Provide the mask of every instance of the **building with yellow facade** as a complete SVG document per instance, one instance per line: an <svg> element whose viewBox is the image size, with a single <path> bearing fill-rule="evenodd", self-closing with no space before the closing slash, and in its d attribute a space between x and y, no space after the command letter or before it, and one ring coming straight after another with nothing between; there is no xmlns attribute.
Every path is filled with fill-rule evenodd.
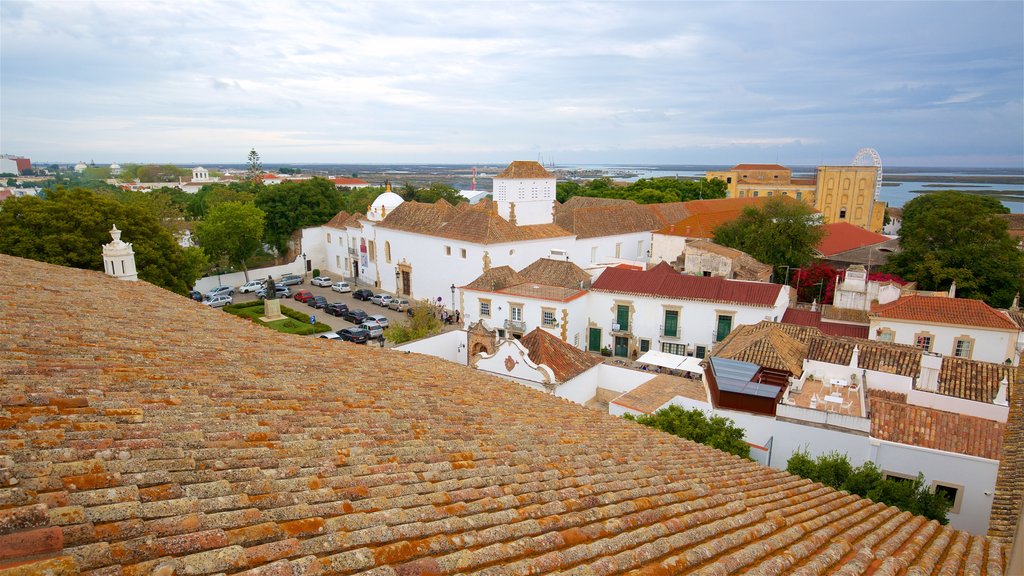
<svg viewBox="0 0 1024 576"><path fill-rule="evenodd" d="M803 201L821 213L824 223L845 222L876 232L881 232L884 220L886 203L877 200L877 185L878 166L818 166L814 178L793 178L791 169L777 164L739 164L727 171L707 171L707 179L717 178L727 183L727 198L745 198L787 196Z"/></svg>

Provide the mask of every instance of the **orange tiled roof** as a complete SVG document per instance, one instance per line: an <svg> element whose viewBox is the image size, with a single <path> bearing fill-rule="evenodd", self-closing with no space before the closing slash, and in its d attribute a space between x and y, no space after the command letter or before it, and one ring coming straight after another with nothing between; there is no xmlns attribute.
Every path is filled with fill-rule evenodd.
<svg viewBox="0 0 1024 576"><path fill-rule="evenodd" d="M351 215L343 210L337 214L327 223L324 225L326 226L338 229L344 229L348 220L349 220Z"/></svg>
<svg viewBox="0 0 1024 576"><path fill-rule="evenodd" d="M122 282L93 271L74 270L0 255L0 274L10 288L0 293L0 564L18 573L189 574L450 574L486 571L509 573L603 573L790 572L798 566L829 570L920 566L928 573L940 557L952 573L1003 574L1008 551L1004 544L971 535L689 441L593 411L543 393L448 362L369 347L280 334L140 282ZM64 306L72 294L78 305Z"/></svg>
<svg viewBox="0 0 1024 576"><path fill-rule="evenodd" d="M980 300L917 295L904 296L890 303L876 306L872 309L871 316L884 319L916 321L979 327L992 329L1018 331L1017 327L1009 318Z"/></svg>
<svg viewBox="0 0 1024 576"><path fill-rule="evenodd" d="M535 161L514 161L499 174L494 178L509 179L554 179L555 177L539 163Z"/></svg>
<svg viewBox="0 0 1024 576"><path fill-rule="evenodd" d="M563 341L559 338L538 327L521 338L521 344L527 348L529 358L536 364L543 364L551 368L558 383L566 382L602 362L602 358L588 353Z"/></svg>
<svg viewBox="0 0 1024 576"><path fill-rule="evenodd" d="M791 375L798 376L803 372L803 361L807 356L807 344L796 337L780 329L775 325L759 325L743 325L731 332L722 343L714 348L713 356L752 363L764 368L787 372Z"/></svg>
<svg viewBox="0 0 1024 576"><path fill-rule="evenodd" d="M851 224L846 222L838 222L823 225L824 235L816 248L821 255L827 257L858 248L880 244L887 242L890 238Z"/></svg>
<svg viewBox="0 0 1024 576"><path fill-rule="evenodd" d="M848 336L867 339L869 332L869 327L865 325L857 325L838 322L830 322L823 320L825 310L821 312L792 308L788 308L782 317L782 322L814 327L826 334L838 336Z"/></svg>
<svg viewBox="0 0 1024 576"><path fill-rule="evenodd" d="M589 285L591 279L590 274L571 261L548 258L540 258L518 272L528 281L553 286L578 289Z"/></svg>
<svg viewBox="0 0 1024 576"><path fill-rule="evenodd" d="M1004 434L1003 449L998 472L989 525L989 536L1008 542L1013 540L1024 501L1024 370L1018 370L1016 384L1011 383L1009 399L1010 406L1006 429ZM1024 535L1018 534L1018 539Z"/></svg>
<svg viewBox="0 0 1024 576"><path fill-rule="evenodd" d="M369 185L367 181L358 178L346 177L334 177L330 180L337 186Z"/></svg>
<svg viewBox="0 0 1024 576"><path fill-rule="evenodd" d="M546 259L540 259L518 272L507 266L500 266L489 269L464 287L466 289L501 293L549 300L568 301L585 294L590 278L587 273L571 262Z"/></svg>
<svg viewBox="0 0 1024 576"><path fill-rule="evenodd" d="M735 171L740 171L744 170L755 171L771 170L776 171L789 171L789 169L783 166L776 164L737 164L730 170Z"/></svg>
<svg viewBox="0 0 1024 576"><path fill-rule="evenodd" d="M1000 458L1006 424L1002 422L915 405L893 398L898 395L869 391L871 436L882 440L996 460Z"/></svg>
<svg viewBox="0 0 1024 576"><path fill-rule="evenodd" d="M734 221L748 207L759 208L769 201L775 199L785 202L798 202L787 196L774 196L776 197L736 198L729 198L709 200L695 200L684 203L688 215L684 218L669 225L656 230L655 233L670 235L700 238L712 238L714 229L724 223Z"/></svg>
<svg viewBox="0 0 1024 576"><path fill-rule="evenodd" d="M701 402L710 402L702 381L664 374L660 374L630 391L614 399L611 403L631 409L644 414L652 413L677 396L688 398Z"/></svg>
<svg viewBox="0 0 1024 576"><path fill-rule="evenodd" d="M564 204L556 207L553 223L574 234L581 239L649 231L657 229L662 224L651 210L632 201L598 202L578 200L582 197L573 197Z"/></svg>
<svg viewBox="0 0 1024 576"><path fill-rule="evenodd" d="M570 236L570 233L554 224L543 224L523 226L513 225L495 212L484 207L470 207L466 202L453 207L442 199L432 204L407 201L397 206L380 222L378 226L438 237L481 244L492 244Z"/></svg>

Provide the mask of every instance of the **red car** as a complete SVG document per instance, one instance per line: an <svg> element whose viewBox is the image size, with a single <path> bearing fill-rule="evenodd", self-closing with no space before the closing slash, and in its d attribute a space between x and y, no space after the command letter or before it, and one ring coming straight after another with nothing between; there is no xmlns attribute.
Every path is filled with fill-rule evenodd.
<svg viewBox="0 0 1024 576"><path fill-rule="evenodd" d="M310 291L306 290L298 290L293 297L294 300L305 303L306 301L312 299L313 295Z"/></svg>

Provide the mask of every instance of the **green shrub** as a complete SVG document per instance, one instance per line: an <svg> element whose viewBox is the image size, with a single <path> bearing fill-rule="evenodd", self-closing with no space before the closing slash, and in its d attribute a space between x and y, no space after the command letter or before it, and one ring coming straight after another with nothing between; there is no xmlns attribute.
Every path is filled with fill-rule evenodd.
<svg viewBox="0 0 1024 576"><path fill-rule="evenodd" d="M225 311L232 312L254 307L263 307L263 302L257 299L257 300L242 302L235 304L231 304L223 307Z"/></svg>
<svg viewBox="0 0 1024 576"><path fill-rule="evenodd" d="M412 304L413 310L413 315L404 321L390 325L384 332L385 338L390 341L399 344L433 335L439 333L442 327L441 321L435 316L432 307L425 301L418 301Z"/></svg>
<svg viewBox="0 0 1024 576"><path fill-rule="evenodd" d="M811 459L805 449L794 453L787 462L787 471L796 475L882 503L947 524L947 514L951 504L943 494L930 492L924 483L924 475L919 473L916 479L901 479L885 478L874 462L867 462L856 468L852 467L847 456L834 452L818 456L816 460Z"/></svg>
<svg viewBox="0 0 1024 576"><path fill-rule="evenodd" d="M707 417L704 412L698 409L687 410L675 404L651 414L636 416L627 414L625 418L669 433L684 438L713 447L749 459L750 446L744 441L744 429L735 426L733 420L718 416Z"/></svg>
<svg viewBox="0 0 1024 576"><path fill-rule="evenodd" d="M318 268L314 268L312 271L312 275L315 277L321 276L321 270Z"/></svg>

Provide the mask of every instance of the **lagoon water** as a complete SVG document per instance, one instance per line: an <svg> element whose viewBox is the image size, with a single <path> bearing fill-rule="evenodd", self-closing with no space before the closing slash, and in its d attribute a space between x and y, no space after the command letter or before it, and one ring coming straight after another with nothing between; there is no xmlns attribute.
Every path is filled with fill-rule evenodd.
<svg viewBox="0 0 1024 576"><path fill-rule="evenodd" d="M922 190L933 191L944 189L956 189L981 192L986 190L1001 191L1008 191L1015 195L1014 199L1001 199L1002 203L1013 213L1024 213L1024 184L990 184L973 181L940 183L923 181L885 182L883 169L883 185L879 193L879 200L884 201L891 207L900 207L919 195L916 191ZM641 178L670 177L701 178L707 170L728 170L728 166L669 166L635 165L577 165L575 166L556 166L562 169L600 170L617 180L628 181L635 181ZM903 176L932 176L955 177L1013 176L1024 177L1019 169L959 168L946 170L931 168L921 169L893 168L891 173ZM814 167L797 167L793 169L794 177L808 177L813 174Z"/></svg>

